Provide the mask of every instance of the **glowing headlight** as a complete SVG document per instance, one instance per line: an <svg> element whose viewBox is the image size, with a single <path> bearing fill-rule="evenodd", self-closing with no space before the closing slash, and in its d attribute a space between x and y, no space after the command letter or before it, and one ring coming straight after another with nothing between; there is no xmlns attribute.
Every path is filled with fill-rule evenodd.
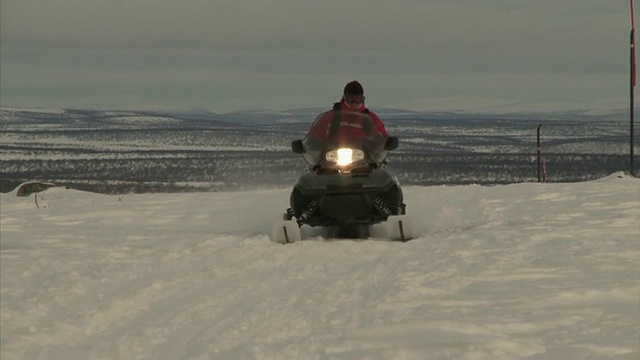
<svg viewBox="0 0 640 360"><path fill-rule="evenodd" d="M340 166L348 165L354 162L356 162L364 159L364 152L358 149L342 148L336 150L332 150L326 153L325 159L330 162L333 162Z"/></svg>

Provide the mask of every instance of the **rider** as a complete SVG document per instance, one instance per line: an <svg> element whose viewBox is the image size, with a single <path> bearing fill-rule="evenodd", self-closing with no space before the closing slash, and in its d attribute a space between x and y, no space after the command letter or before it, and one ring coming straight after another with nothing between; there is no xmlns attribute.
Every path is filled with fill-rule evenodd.
<svg viewBox="0 0 640 360"><path fill-rule="evenodd" d="M355 145L376 153L376 155L370 154L375 161L369 169L373 169L384 166L385 146L390 137L386 130L384 125L377 115L365 107L363 86L357 81L350 81L344 88L343 95L340 101L335 103L332 109L319 115L309 131L303 142L305 157L309 163L309 170L313 171L320 175L326 174L335 175L335 169L325 169L316 161L323 153L327 145ZM376 197L376 210L371 211L389 215L404 214L403 193L397 184L394 184ZM291 194L290 202L293 215L298 220L308 218L322 205L316 202L313 195L304 194L295 187ZM369 173L360 171L359 175ZM358 188L354 188L356 193Z"/></svg>
<svg viewBox="0 0 640 360"><path fill-rule="evenodd" d="M309 137L314 138L327 138L339 134L340 137L352 140L360 138L364 135L369 137L372 131L376 131L383 136L388 138L389 136L381 120L376 114L365 107L364 101L365 99L362 85L357 81L350 81L345 87L340 102L334 103L333 109L320 116L316 121L309 132ZM365 114L369 116L352 116L356 114Z"/></svg>

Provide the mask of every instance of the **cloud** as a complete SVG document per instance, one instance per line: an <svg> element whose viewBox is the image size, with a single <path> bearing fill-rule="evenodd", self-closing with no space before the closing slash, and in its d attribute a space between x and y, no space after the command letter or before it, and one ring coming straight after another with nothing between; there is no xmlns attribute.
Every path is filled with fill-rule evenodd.
<svg viewBox="0 0 640 360"><path fill-rule="evenodd" d="M311 47L322 45L342 49L384 49L395 48L414 49L424 45L437 46L495 46L514 45L537 40L561 42L565 39L580 40L584 35L597 33L601 37L612 36L611 31L621 27L613 26L624 18L626 8L610 1L587 0L580 2L562 0L554 1L537 0L516 6L507 1L494 0L481 2L469 1L331 1L262 0L259 6L252 0L222 0L211 2L202 0L176 1L138 0L134 2L119 0L59 0L55 1L23 0L3 2L3 41L22 40L39 44L43 43L73 46L142 46L165 45L188 46L218 46L236 49Z"/></svg>
<svg viewBox="0 0 640 360"><path fill-rule="evenodd" d="M201 98L200 91L214 94L216 106L231 108L230 102L246 104L245 96L268 106L273 96L295 105L301 91L309 98L341 88L343 82L355 78L371 81L370 89L377 89L377 79L386 79L385 86L395 89L417 89L424 93L382 91L389 105L407 97L429 97L440 89L472 97L469 79L481 79L499 101L535 99L542 92L562 97L578 91L586 98L605 94L596 88L590 96L582 86L607 78L602 87L611 90L628 72L628 5L608 0L543 0L516 2L511 0L403 1L263 0L258 4L249 0L192 1L122 0L2 0L0 41L2 68L2 101L28 103L27 93L42 94L33 102L44 101L52 84L64 83L70 95L89 92L93 89L118 89L117 98L128 92L133 98L158 96L157 103L171 101L174 91L148 91L159 86L180 89L181 98ZM543 83L533 92L518 91L504 78L514 78L514 74L528 83ZM555 77L575 86L547 80ZM622 98L626 92L623 86L617 93Z"/></svg>

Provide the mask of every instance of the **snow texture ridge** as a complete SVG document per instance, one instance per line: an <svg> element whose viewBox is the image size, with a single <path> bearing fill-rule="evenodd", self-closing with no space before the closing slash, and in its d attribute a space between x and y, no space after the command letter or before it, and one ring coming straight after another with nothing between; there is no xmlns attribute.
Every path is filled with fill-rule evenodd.
<svg viewBox="0 0 640 360"><path fill-rule="evenodd" d="M289 189L240 192L129 195L111 196L55 187L37 194L40 208L35 207L34 196L16 197L15 192L1 195L0 277L1 359L624 359L637 359L640 355L640 180L618 173L604 179L580 183L405 187L408 213L415 217L419 237L408 244L371 239L358 241L316 238L289 245L273 244L268 237L272 220L278 219L288 203Z"/></svg>

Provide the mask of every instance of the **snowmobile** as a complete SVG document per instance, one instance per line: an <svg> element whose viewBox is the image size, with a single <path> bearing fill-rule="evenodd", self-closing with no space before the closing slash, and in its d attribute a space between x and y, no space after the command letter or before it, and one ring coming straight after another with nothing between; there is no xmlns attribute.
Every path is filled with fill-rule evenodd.
<svg viewBox="0 0 640 360"><path fill-rule="evenodd" d="M296 181L290 197L290 206L283 215L282 220L275 222L272 229L272 241L280 243L291 243L302 240L301 227L322 228L324 236L331 238L367 239L371 236L403 241L408 241L413 237L412 228L406 215L406 206L403 201L403 196L398 179L386 169L386 159L388 152L397 148L399 143L398 138L385 136L378 131L367 113L340 111L333 110L319 115L304 138L293 141L291 145L294 153L301 154L308 164L308 171Z"/></svg>

